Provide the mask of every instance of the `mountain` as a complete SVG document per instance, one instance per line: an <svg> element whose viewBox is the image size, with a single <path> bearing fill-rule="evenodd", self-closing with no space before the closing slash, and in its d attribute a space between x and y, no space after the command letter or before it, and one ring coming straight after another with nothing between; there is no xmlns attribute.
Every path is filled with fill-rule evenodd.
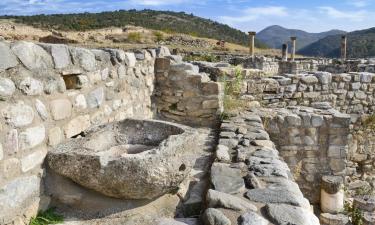
<svg viewBox="0 0 375 225"><path fill-rule="evenodd" d="M351 32L347 34L348 38L348 47L347 49L349 58L356 58L375 57L375 27L368 29ZM301 49L298 53L309 56L335 57L340 57L340 51L341 35L335 35L333 36L329 36L324 38Z"/></svg>
<svg viewBox="0 0 375 225"><path fill-rule="evenodd" d="M181 12L146 10L120 10L118 11L95 13L65 14L22 16L1 16L0 19L15 19L15 22L33 26L39 28L43 28L67 31L82 31L110 27L123 27L127 25L131 25L143 27L149 29L159 30L170 33L174 32L187 34L195 36L215 39L248 46L248 35L243 32L212 20L199 17ZM268 47L257 40L256 47L261 48Z"/></svg>
<svg viewBox="0 0 375 225"><path fill-rule="evenodd" d="M256 35L258 39L270 47L280 49L283 43L290 43L290 36L297 36L297 47L296 45L297 50L301 49L308 45L328 36L333 35L343 34L347 32L339 30L333 30L325 32L319 33L309 33L301 30L293 29L289 29L276 25L265 28Z"/></svg>

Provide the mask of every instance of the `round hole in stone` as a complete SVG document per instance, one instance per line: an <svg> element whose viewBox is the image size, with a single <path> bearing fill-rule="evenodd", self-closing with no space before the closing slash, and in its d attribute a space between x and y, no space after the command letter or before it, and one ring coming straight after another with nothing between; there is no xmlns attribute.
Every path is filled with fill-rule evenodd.
<svg viewBox="0 0 375 225"><path fill-rule="evenodd" d="M179 168L179 171L185 171L186 169L186 165L185 164L181 164Z"/></svg>

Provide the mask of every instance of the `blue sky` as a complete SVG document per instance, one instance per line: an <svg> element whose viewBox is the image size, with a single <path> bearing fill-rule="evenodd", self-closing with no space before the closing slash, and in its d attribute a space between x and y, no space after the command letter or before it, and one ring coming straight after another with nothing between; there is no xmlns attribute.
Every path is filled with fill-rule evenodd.
<svg viewBox="0 0 375 225"><path fill-rule="evenodd" d="M96 12L123 9L142 9L146 8L151 9L162 10L183 11L224 23L244 31L259 31L267 26L276 24L289 28L301 29L312 32L319 32L334 29L340 29L348 31L363 29L371 27L375 27L375 0L0 0L0 14L26 15L43 13L48 14L53 13Z"/></svg>

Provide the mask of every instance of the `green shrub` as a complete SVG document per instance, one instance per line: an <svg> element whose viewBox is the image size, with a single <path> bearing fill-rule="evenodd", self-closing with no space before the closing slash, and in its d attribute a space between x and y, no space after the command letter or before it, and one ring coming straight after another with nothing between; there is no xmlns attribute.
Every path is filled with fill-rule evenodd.
<svg viewBox="0 0 375 225"><path fill-rule="evenodd" d="M140 43L142 38L141 33L137 32L132 32L128 34L128 41L134 43Z"/></svg>
<svg viewBox="0 0 375 225"><path fill-rule="evenodd" d="M235 70L234 78L230 80L225 76L221 78L221 82L223 83L224 87L224 97L223 99L224 111L222 115L222 119L226 119L234 112L241 110L245 107L245 101L240 99L241 94L241 90L243 81L243 77L241 68L237 67Z"/></svg>
<svg viewBox="0 0 375 225"><path fill-rule="evenodd" d="M346 202L344 206L344 210L345 212L349 217L350 218L353 225L362 225L364 224L363 217L363 212L359 209L350 204L351 203Z"/></svg>
<svg viewBox="0 0 375 225"><path fill-rule="evenodd" d="M166 40L165 39L165 38L163 34L164 33L162 33L158 31L154 31L153 33L155 37L155 41L158 42Z"/></svg>
<svg viewBox="0 0 375 225"><path fill-rule="evenodd" d="M55 213L54 209L49 209L43 212L39 212L37 216L36 217L31 219L30 224L31 225L45 225L62 223L63 222L63 218L62 216Z"/></svg>

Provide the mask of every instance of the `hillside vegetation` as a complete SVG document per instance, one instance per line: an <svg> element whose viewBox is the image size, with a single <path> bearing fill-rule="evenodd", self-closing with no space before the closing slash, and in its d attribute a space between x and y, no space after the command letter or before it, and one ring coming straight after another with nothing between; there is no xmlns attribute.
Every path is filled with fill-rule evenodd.
<svg viewBox="0 0 375 225"><path fill-rule="evenodd" d="M202 37L220 40L224 40L228 42L244 45L248 45L248 37L246 33L217 22L181 12L145 10L139 11L135 10L120 10L120 11L93 13L69 14L40 15L28 16L4 16L0 18L7 19L15 19L15 22L33 26L39 28L53 29L67 31L84 31L109 27L123 27L129 25L138 26L150 29L163 31L169 33L182 33ZM256 40L256 47L261 48L266 48L267 46Z"/></svg>
<svg viewBox="0 0 375 225"><path fill-rule="evenodd" d="M275 48L280 49L283 43L290 43L290 37L295 35L298 39L296 48L298 50L321 39L331 35L335 35L347 33L340 30L333 30L325 32L317 33L309 33L302 30L293 29L289 29L276 25L266 28L258 33L257 38L271 48Z"/></svg>
<svg viewBox="0 0 375 225"><path fill-rule="evenodd" d="M348 33L348 57L351 58L375 57L375 28L369 28L371 29L362 30ZM299 53L304 55L311 56L334 57L340 57L340 51L341 35L333 35L322 39L300 50Z"/></svg>

